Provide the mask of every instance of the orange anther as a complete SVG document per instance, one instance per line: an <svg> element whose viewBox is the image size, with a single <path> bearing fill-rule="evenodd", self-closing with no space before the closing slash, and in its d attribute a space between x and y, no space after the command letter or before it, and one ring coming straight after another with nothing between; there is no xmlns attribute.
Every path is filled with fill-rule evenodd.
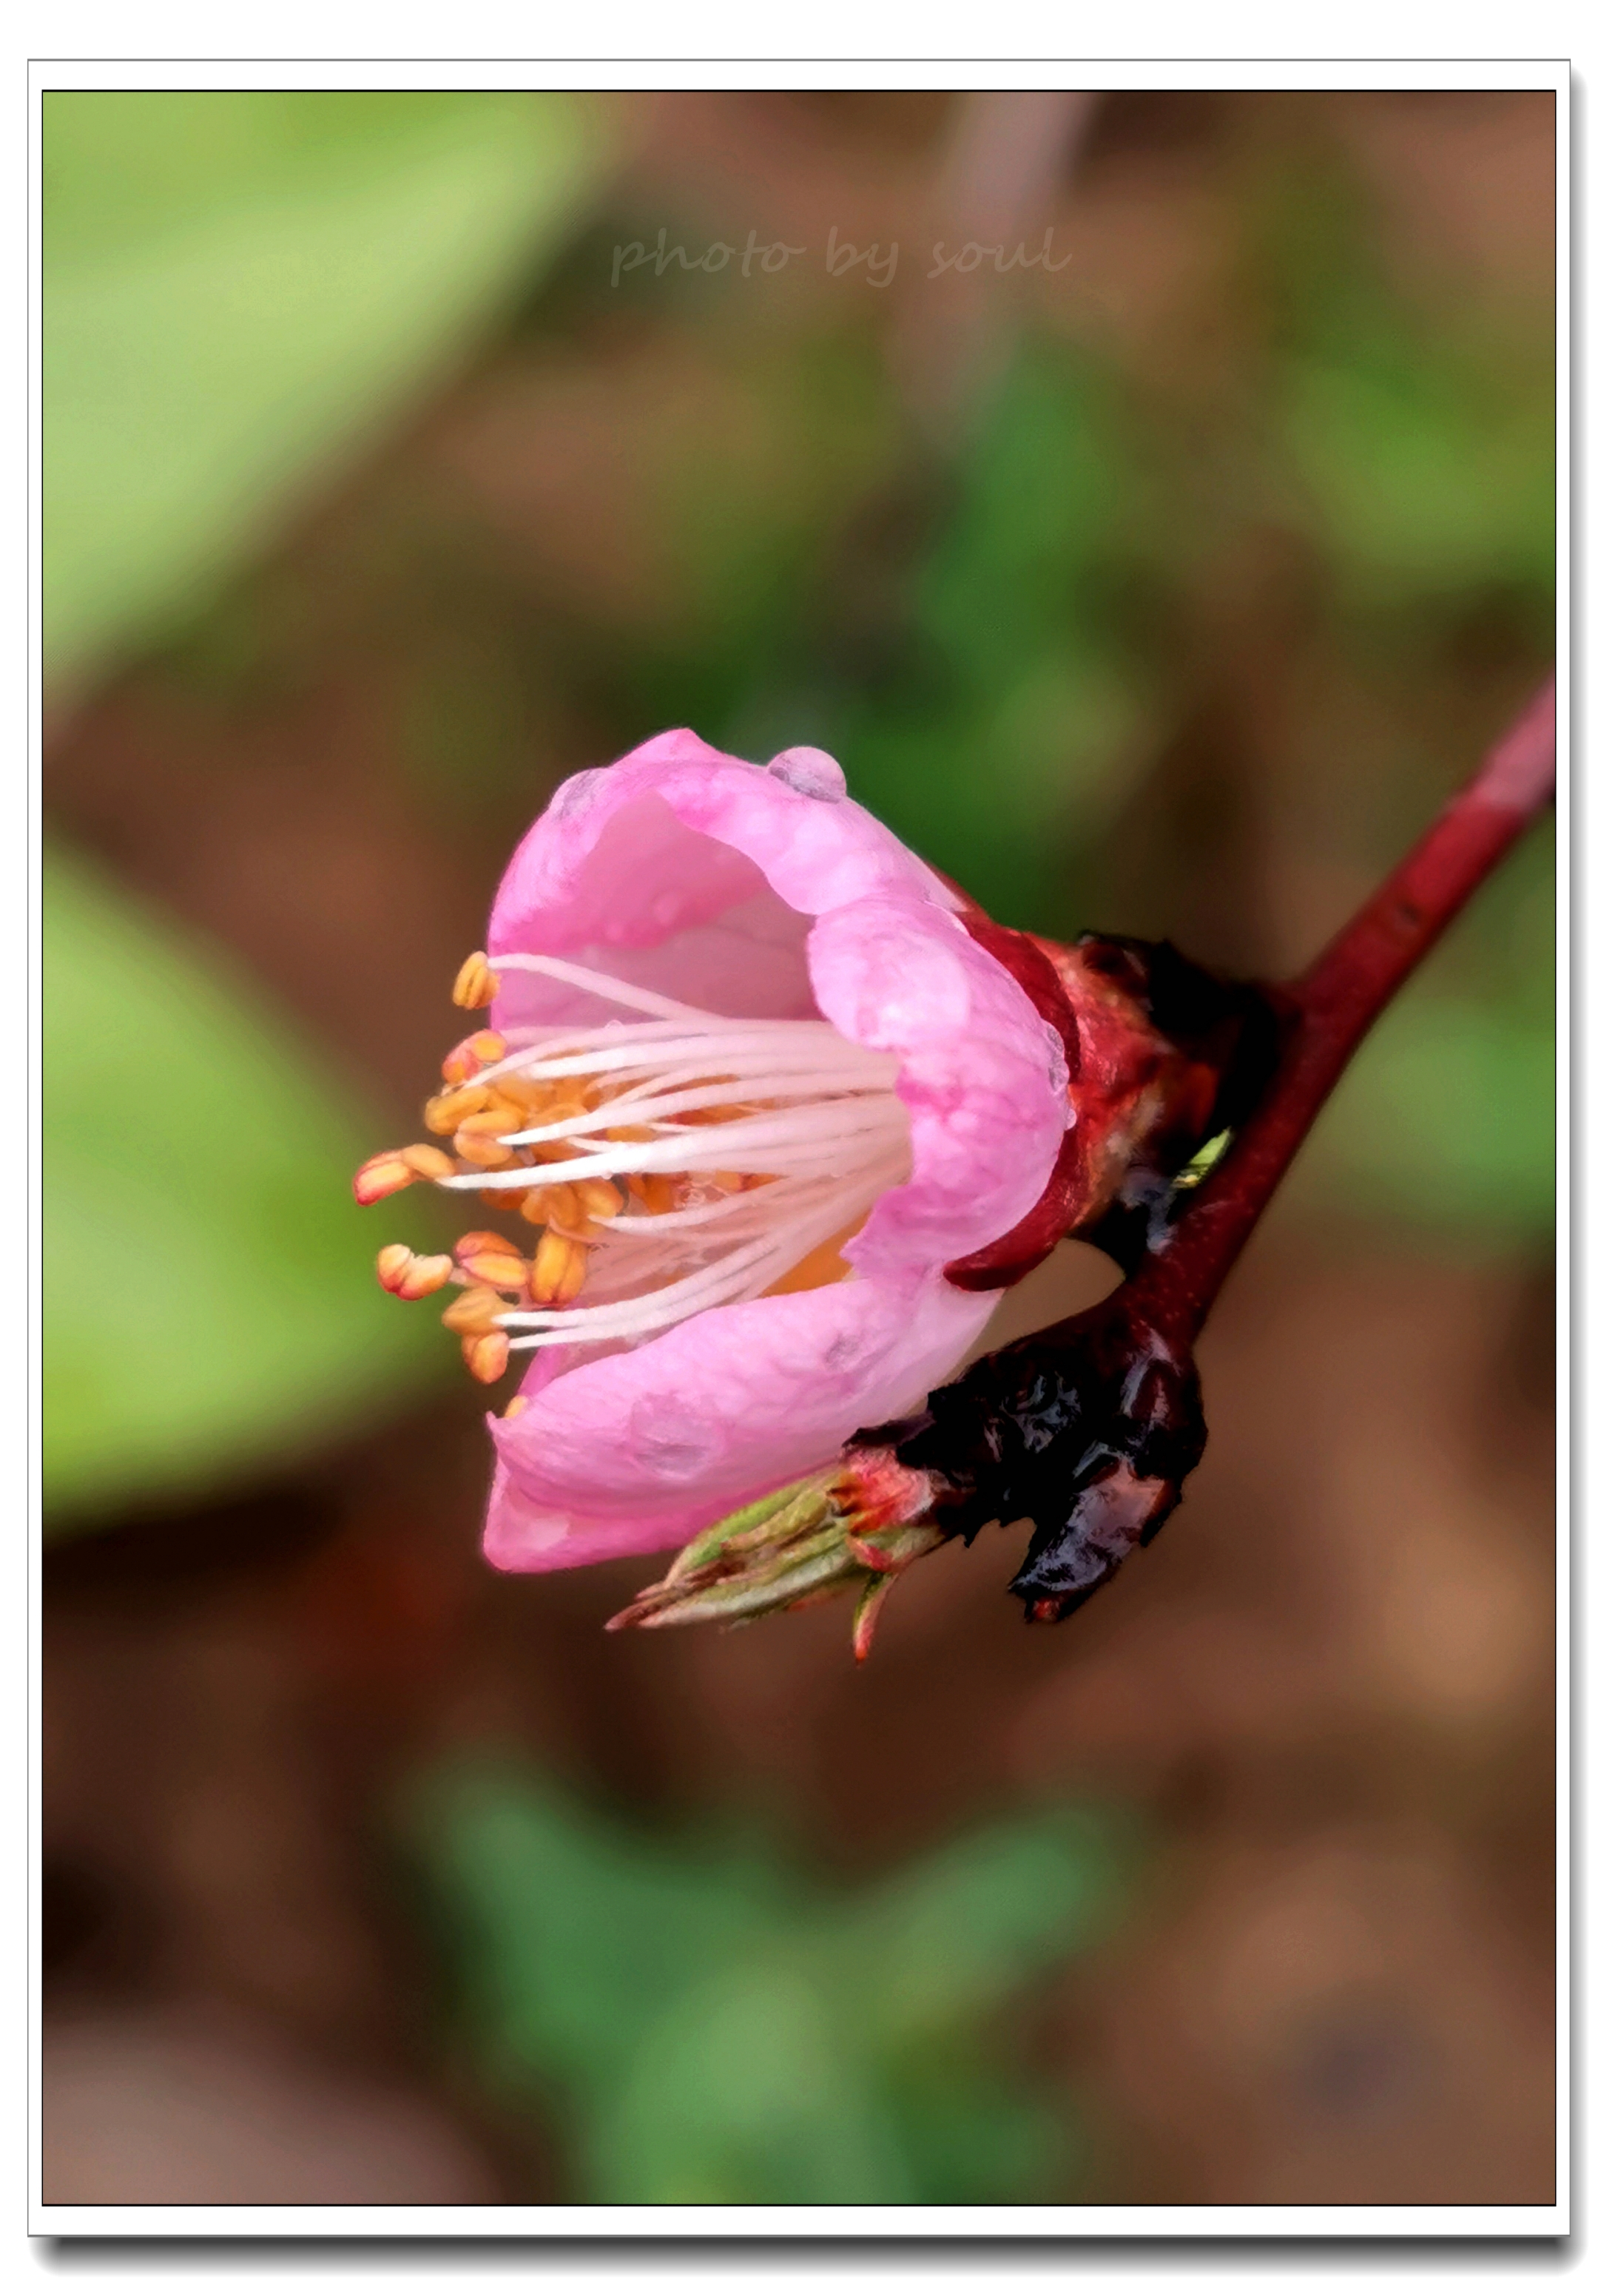
<svg viewBox="0 0 1598 2296"><path fill-rule="evenodd" d="M484 1251L496 1252L517 1256L517 1248L510 1240L495 1231L471 1231L458 1239L455 1248L456 1259L462 1260Z"/></svg>
<svg viewBox="0 0 1598 2296"><path fill-rule="evenodd" d="M476 1113L488 1104L491 1096L489 1087L471 1082L435 1096L427 1102L424 1111L424 1119L430 1131L445 1136L452 1134L464 1118Z"/></svg>
<svg viewBox="0 0 1598 2296"><path fill-rule="evenodd" d="M431 1181L441 1181L453 1176L455 1168L450 1157L440 1149L430 1144L414 1144L396 1152L414 1176Z"/></svg>
<svg viewBox="0 0 1598 2296"><path fill-rule="evenodd" d="M414 1262L415 1256L411 1248L402 1243L394 1243L384 1247L378 1253L375 1265L379 1282L385 1291L397 1295L401 1284Z"/></svg>
<svg viewBox="0 0 1598 2296"><path fill-rule="evenodd" d="M549 1088L544 1081L509 1071L496 1078L491 1089L512 1103L522 1112L542 1108L548 1096Z"/></svg>
<svg viewBox="0 0 1598 2296"><path fill-rule="evenodd" d="M464 1336L462 1341L463 1359L471 1375L482 1383L491 1383L502 1376L508 1366L509 1341L504 1332L495 1331L484 1333ZM513 1404L504 1415L510 1416Z"/></svg>
<svg viewBox="0 0 1598 2296"><path fill-rule="evenodd" d="M495 1168L515 1161L513 1152L502 1144L501 1135L516 1125L515 1114L489 1105L465 1118L456 1130L454 1143L457 1154L483 1168Z"/></svg>
<svg viewBox="0 0 1598 2296"><path fill-rule="evenodd" d="M496 1083L481 1087L487 1094L487 1099L478 1115L496 1117L501 1131L518 1131L527 1128L529 1123L529 1113L523 1105L502 1093ZM474 1125L474 1128L486 1129L485 1126Z"/></svg>
<svg viewBox="0 0 1598 2296"><path fill-rule="evenodd" d="M484 1169L494 1169L514 1164L514 1152L502 1146L497 1136L470 1133L463 1130L456 1133L454 1144L457 1152L464 1160Z"/></svg>
<svg viewBox="0 0 1598 2296"><path fill-rule="evenodd" d="M368 1205L410 1185L417 1176L406 1162L401 1152L388 1151L368 1159L354 1175L353 1188L356 1201L362 1205Z"/></svg>
<svg viewBox="0 0 1598 2296"><path fill-rule="evenodd" d="M464 1291L444 1309L442 1319L447 1328L463 1336L479 1336L491 1332L496 1328L495 1318L505 1312L504 1304L496 1292L486 1287L474 1287Z"/></svg>
<svg viewBox="0 0 1598 2296"><path fill-rule="evenodd" d="M568 1304L579 1292L586 1274L586 1254L584 1245L547 1228L538 1244L530 1272L529 1286L533 1298L543 1305Z"/></svg>
<svg viewBox="0 0 1598 2296"><path fill-rule="evenodd" d="M478 1009L490 1004L499 991L499 978L489 966L485 952L478 951L468 957L459 970L451 993L455 1005L469 1009Z"/></svg>
<svg viewBox="0 0 1598 2296"><path fill-rule="evenodd" d="M403 1242L388 1245L377 1256L376 1267L379 1281L386 1291L404 1300L417 1300L438 1291L449 1280L454 1266L448 1255L417 1256Z"/></svg>
<svg viewBox="0 0 1598 2296"><path fill-rule="evenodd" d="M611 1142L637 1144L651 1141L656 1136L652 1127L621 1126L608 1129L604 1136Z"/></svg>
<svg viewBox="0 0 1598 2296"><path fill-rule="evenodd" d="M451 1085L462 1085L475 1078L482 1068L496 1062L504 1057L507 1047L504 1037L491 1030L477 1031L454 1047L442 1062L441 1072L444 1081Z"/></svg>
<svg viewBox="0 0 1598 2296"><path fill-rule="evenodd" d="M518 1394L507 1404L502 1415L506 1421L520 1416L529 1406L529 1399L525 1395Z"/></svg>

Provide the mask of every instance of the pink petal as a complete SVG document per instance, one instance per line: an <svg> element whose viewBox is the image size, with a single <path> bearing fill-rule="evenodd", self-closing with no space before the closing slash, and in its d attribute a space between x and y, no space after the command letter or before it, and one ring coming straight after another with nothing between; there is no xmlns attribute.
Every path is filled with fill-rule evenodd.
<svg viewBox="0 0 1598 2296"><path fill-rule="evenodd" d="M808 919L857 898L893 890L947 910L954 898L933 873L860 806L845 797L806 794L842 777L822 752L791 751L788 776L725 756L684 730L658 736L610 767L578 775L562 785L521 842L501 883L490 919L488 949L565 955L675 996L739 1016L800 1017L814 1013L802 947ZM570 988L512 974L493 1010L496 1027L598 1020L613 1010Z"/></svg>
<svg viewBox="0 0 1598 2296"><path fill-rule="evenodd" d="M489 1422L501 1461L485 1533L488 1558L504 1569L542 1570L676 1545L759 1493L829 1463L857 1428L904 1414L948 1374L981 1330L994 1300L945 1283L942 1267L1011 1229L1044 1192L1071 1114L1060 1041L1007 971L964 931L943 881L843 792L842 773L823 752L798 750L756 768L677 731L564 785L518 849L494 904L488 950L558 955L720 1013L780 1018L820 1013L850 1039L898 1055L897 1091L910 1113L913 1177L881 1197L847 1252L856 1277L813 1291L709 1310L633 1349L543 1351L523 1386L529 1406L513 1420ZM493 1016L497 1028L609 1018L616 1009L565 985L506 971Z"/></svg>
<svg viewBox="0 0 1598 2296"><path fill-rule="evenodd" d="M1007 1231L1036 1201L1050 1177L1070 1112L1060 1040L1003 965L976 944L955 917L927 905L885 898L859 901L818 920L807 941L810 972L819 1009L846 1037L900 1057L897 1094L911 1113L913 1178L881 1198L848 1258L865 1275L938 1268Z"/></svg>
<svg viewBox="0 0 1598 2296"><path fill-rule="evenodd" d="M705 1312L639 1347L580 1366L545 1384L515 1419L489 1421L500 1463L484 1538L488 1558L503 1570L545 1570L675 1546L752 1497L830 1463L856 1429L908 1413L976 1340L995 1303L991 1296L962 1292L933 1275L916 1288L865 1278Z"/></svg>

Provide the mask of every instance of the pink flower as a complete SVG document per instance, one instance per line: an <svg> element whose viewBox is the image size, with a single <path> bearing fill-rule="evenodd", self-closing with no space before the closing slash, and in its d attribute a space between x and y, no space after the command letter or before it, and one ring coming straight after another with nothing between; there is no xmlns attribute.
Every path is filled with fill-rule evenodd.
<svg viewBox="0 0 1598 2296"><path fill-rule="evenodd" d="M521 1213L541 1231L536 1250L478 1229L455 1247L460 1296L447 1316L479 1375L494 1376L509 1351L530 1356L518 1397L489 1426L499 1457L484 1538L488 1558L504 1570L542 1570L674 1546L774 1487L826 1465L858 1428L902 1416L947 1376L987 1322L992 1299L948 1281L944 1270L1015 1229L1046 1192L1072 1115L1061 1037L1004 965L962 922L963 898L846 794L842 771L821 751L796 748L758 768L678 730L562 785L514 854L493 906L487 957L463 970L461 1001L493 1000L491 1029L458 1050L429 1123L453 1135L457 1162L440 1185ZM356 1184L370 1197L438 1171L425 1146L373 1160ZM384 1283L410 1297L433 1285L435 1265L389 1248Z"/></svg>

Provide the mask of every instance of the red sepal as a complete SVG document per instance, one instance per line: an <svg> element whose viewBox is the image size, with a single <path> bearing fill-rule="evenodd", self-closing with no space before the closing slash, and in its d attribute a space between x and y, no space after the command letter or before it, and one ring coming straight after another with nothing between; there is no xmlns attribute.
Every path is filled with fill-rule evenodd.
<svg viewBox="0 0 1598 2296"><path fill-rule="evenodd" d="M1050 1181L1030 1210L1006 1234L945 1267L946 1278L959 1288L975 1291L1006 1288L1040 1264L1065 1235L1087 1230L1108 1210L1133 1165L1147 1161L1173 1172L1202 1141L1214 1110L1232 1037L1225 1028L1217 1037L1209 1024L1175 1045L1151 1019L1151 959L1162 952L1091 936L1067 948L996 924L964 896L962 921L973 938L1009 970L1062 1040L1075 1119L1065 1133ZM1208 981L1168 951L1171 964Z"/></svg>

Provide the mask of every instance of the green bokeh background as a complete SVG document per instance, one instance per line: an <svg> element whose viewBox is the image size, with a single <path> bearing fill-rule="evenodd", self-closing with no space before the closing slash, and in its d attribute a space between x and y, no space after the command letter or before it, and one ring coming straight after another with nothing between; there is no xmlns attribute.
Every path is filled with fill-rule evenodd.
<svg viewBox="0 0 1598 2296"><path fill-rule="evenodd" d="M1327 904L1238 924L1203 826L1230 801L1323 855L1353 898L1422 823L1553 652L1555 594L1553 314L1443 292L1388 258L1376 206L1334 136L1240 128L1217 197L1225 275L1191 357L1021 309L955 424L930 432L911 409L887 304L816 295L783 318L727 275L609 278L610 245L656 234L626 175L634 115L572 96L222 93L47 94L44 105L44 646L48 696L63 718L141 675L241 712L350 634L393 624L394 776L475 853L511 836L559 775L676 723L752 757L804 741L837 752L856 794L1009 923L1168 932L1216 963L1306 960ZM1126 1833L1094 1809L1035 1809L948 1843L869 1890L828 1891L767 1844L645 1835L512 1767L445 1766L416 1783L397 1816L472 2062L497 2095L556 2110L574 2196L616 2201L1008 2201L1070 2190L1073 2126L993 2036L996 2008L1107 1921L1136 1861ZM62 1534L235 1488L398 1411L450 1365L435 1332L377 1294L348 1174L389 1126L345 1046L313 1035L228 951L94 857L53 816L45 871L45 1460L48 1527ZM1532 837L1362 1052L1288 1191L1299 1218L1372 1223L1401 1250L1545 1257L1555 1218L1555 855L1552 827ZM528 567L407 480L401 446L479 383L565 362L579 533L614 525L607 580ZM634 421L626 466L582 462L582 422L603 423L612 370L660 419ZM297 541L352 498L345 554ZM1184 760L1198 757L1209 813L1189 838ZM712 238L686 181L671 236ZM1240 731L1238 693L1271 698Z"/></svg>

